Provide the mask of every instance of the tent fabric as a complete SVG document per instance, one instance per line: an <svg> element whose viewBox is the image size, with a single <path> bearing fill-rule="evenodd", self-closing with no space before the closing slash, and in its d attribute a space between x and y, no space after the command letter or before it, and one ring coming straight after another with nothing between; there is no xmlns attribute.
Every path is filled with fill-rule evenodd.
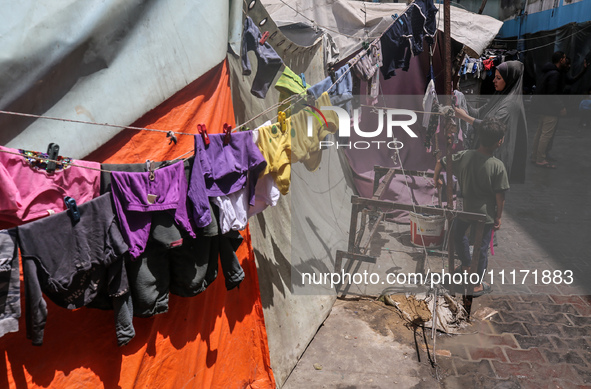
<svg viewBox="0 0 591 389"><path fill-rule="evenodd" d="M323 157L319 169L309 173L302 164L293 164L292 169L292 184L289 194L280 197L277 206L269 208L249 220L259 277L263 281L260 286L272 367L278 387L282 386L321 324L329 314L336 297L334 290L310 291L296 286L294 279L301 279L301 272L311 268L329 269L334 263L334 250L328 249L346 244L351 205L350 196L355 193L344 178L339 156L335 153L326 153ZM293 41L279 29L261 4L257 2L252 9L244 9L257 25L266 20L260 31L269 31L269 41L288 67L296 74L304 73L307 84L314 84L325 78L325 48L321 35L309 40L303 45ZM279 102L279 91L272 86L264 99L255 98L249 93L256 68L249 77L242 75L240 57L229 55L233 100L237 121L241 123L256 116ZM277 108L247 124L252 129L277 116ZM333 189L342 196L337 200L329 198ZM281 74L280 70L272 84L276 84ZM253 67L257 64L250 52ZM323 206L333 201L333 206ZM304 230L312 235L303 234Z"/></svg>
<svg viewBox="0 0 591 389"><path fill-rule="evenodd" d="M136 335L127 346L117 347L113 331L113 312L83 308L71 311L59 307L48 301L48 317L43 347L35 347L26 339L24 317L20 321L21 331L0 338L4 365L0 370L0 388L30 388L43 387L66 388L200 388L275 388L275 381L271 370L258 279L249 229L243 231L244 241L236 254L247 276L239 287L230 291L226 290L222 274L202 293L189 299L171 295L168 312L149 318L134 318ZM227 63L224 61L137 121L134 125L163 129L180 130L196 133L196 122L204 123L212 133L221 132L224 121L234 126L234 114L232 105ZM160 160L172 159L193 149L193 136L181 136L177 145L168 145L168 141L162 133L122 131L118 136L86 158L101 162L120 163L140 163L147 159Z"/></svg>
<svg viewBox="0 0 591 389"><path fill-rule="evenodd" d="M0 60L0 109L10 111L92 122L126 125L135 121L225 59L228 43L235 47L241 36L242 1L235 0L215 1L188 1L181 0L159 1L97 0L75 1L28 0L13 3L0 9L0 35L4 44ZM80 159L102 145L121 130L117 128L0 115L0 143L9 147L45 151L49 142L58 143L62 149L72 149L71 157Z"/></svg>
<svg viewBox="0 0 591 389"><path fill-rule="evenodd" d="M407 3L374 3L349 0L299 0L295 5L281 0L262 0L270 15L276 22L281 27L295 23L304 23L322 29L333 38L339 50L342 59L346 58L362 48L362 42L379 37L392 23L391 15L402 14L407 7ZM451 37L458 42L466 45L468 50L476 54L481 54L494 38L503 24L501 21L488 16L475 14L457 7L451 7ZM437 24L439 31L443 31L443 4L435 4L439 9L437 16Z"/></svg>

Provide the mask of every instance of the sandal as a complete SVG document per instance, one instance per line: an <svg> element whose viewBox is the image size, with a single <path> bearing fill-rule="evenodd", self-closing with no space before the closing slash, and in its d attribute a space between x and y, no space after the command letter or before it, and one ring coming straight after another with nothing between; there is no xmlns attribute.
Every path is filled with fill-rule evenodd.
<svg viewBox="0 0 591 389"><path fill-rule="evenodd" d="M535 166L548 169L555 169L557 168L556 165L553 164L547 161L540 163L536 162Z"/></svg>
<svg viewBox="0 0 591 389"><path fill-rule="evenodd" d="M492 289L491 285L486 282L483 281L482 284L483 288L481 291L475 292L473 293L473 297L479 297L492 292Z"/></svg>

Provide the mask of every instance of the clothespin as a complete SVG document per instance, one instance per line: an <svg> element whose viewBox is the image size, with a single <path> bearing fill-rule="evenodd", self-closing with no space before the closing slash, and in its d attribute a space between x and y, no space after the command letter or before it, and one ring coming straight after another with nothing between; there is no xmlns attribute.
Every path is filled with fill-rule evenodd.
<svg viewBox="0 0 591 389"><path fill-rule="evenodd" d="M169 146L170 145L174 142L175 146L177 144L177 140L176 136L175 136L173 131L168 131L168 132L166 136L167 138L171 138L169 142Z"/></svg>
<svg viewBox="0 0 591 389"><path fill-rule="evenodd" d="M53 160L53 161L48 161L46 167L46 171L49 173L53 173L57 167L56 162L52 162L56 160L58 160L57 159L59 155L59 145L56 143L50 143L47 150L48 158L49 160Z"/></svg>
<svg viewBox="0 0 591 389"><path fill-rule="evenodd" d="M282 133L285 133L287 128L286 123L286 116L285 112L281 111L279 111L278 114L278 121Z"/></svg>
<svg viewBox="0 0 591 389"><path fill-rule="evenodd" d="M334 84L337 80L334 68L331 66L330 68L329 66L328 72L332 82Z"/></svg>
<svg viewBox="0 0 591 389"><path fill-rule="evenodd" d="M304 73L301 73L300 75L302 83L303 86L306 87L306 82Z"/></svg>
<svg viewBox="0 0 591 389"><path fill-rule="evenodd" d="M231 139L231 135L232 127L226 123L224 123L223 128L223 133L225 134L223 143L224 145L228 145Z"/></svg>
<svg viewBox="0 0 591 389"><path fill-rule="evenodd" d="M248 131L251 129L248 127L243 125L243 126L240 127L239 131Z"/></svg>
<svg viewBox="0 0 591 389"><path fill-rule="evenodd" d="M74 198L67 196L64 199L65 206L66 204L68 214L72 220L72 224L76 224L80 219L80 213L75 200Z"/></svg>
<svg viewBox="0 0 591 389"><path fill-rule="evenodd" d="M267 31L265 31L262 35L261 39L259 40L259 44L262 45L264 45L269 36L269 32Z"/></svg>
<svg viewBox="0 0 591 389"><path fill-rule="evenodd" d="M203 138L204 143L206 146L210 144L210 140L208 135L207 132L206 125L204 124L198 124L197 126L199 134L201 134Z"/></svg>
<svg viewBox="0 0 591 389"><path fill-rule="evenodd" d="M154 173L155 167L155 162L148 159L147 161L146 159L146 168L149 173L149 177L150 181L154 181L155 177Z"/></svg>

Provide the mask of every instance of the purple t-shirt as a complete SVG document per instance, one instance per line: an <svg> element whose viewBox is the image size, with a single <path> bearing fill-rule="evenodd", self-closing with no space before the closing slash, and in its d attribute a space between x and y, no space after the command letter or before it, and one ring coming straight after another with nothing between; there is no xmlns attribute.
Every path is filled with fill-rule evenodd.
<svg viewBox="0 0 591 389"><path fill-rule="evenodd" d="M136 259L145 249L149 238L152 216L150 212L168 210L174 217L175 222L192 236L196 236L192 229L187 210L187 190L188 186L184 172L184 163L180 161L172 165L154 170L154 180L149 179L150 172L125 172L115 171L111 172L111 177L113 198L123 237L128 245L131 256Z"/></svg>
<svg viewBox="0 0 591 389"><path fill-rule="evenodd" d="M252 140L252 130L232 133L230 143L223 145L225 134L209 134L210 144L206 146L201 135L195 135L195 160L190 180L189 197L195 205L201 203L209 197L228 195L248 186L248 199L250 205L254 205L255 188L259 175L265 168L267 163L259 149ZM198 215L199 211L194 213ZM200 222L196 221L198 226Z"/></svg>

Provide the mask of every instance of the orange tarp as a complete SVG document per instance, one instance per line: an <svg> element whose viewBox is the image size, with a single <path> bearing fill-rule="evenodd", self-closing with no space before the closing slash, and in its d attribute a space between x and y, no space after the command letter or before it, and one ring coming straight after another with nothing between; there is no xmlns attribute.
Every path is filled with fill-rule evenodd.
<svg viewBox="0 0 591 389"><path fill-rule="evenodd" d="M274 388L275 384L271 368L257 273L249 232L242 233L245 239L237 254L247 276L238 288L226 292L222 273L206 291L196 297L184 298L171 295L168 312L149 318L134 318L136 337L127 345L119 348L116 344L113 312L84 308L71 311L58 307L47 299L49 312L43 346L35 348L26 337L24 314L20 321L20 331L0 337L0 349L3 353L4 368L0 368L0 388L153 388ZM150 128L195 133L197 123L205 123L210 133L220 132L224 123L235 125L227 65L224 61L139 120L133 125ZM85 160L113 163L143 163L147 159L159 161L173 159L193 149L193 135L178 135L178 145L169 145L165 134L158 132L125 130Z"/></svg>

